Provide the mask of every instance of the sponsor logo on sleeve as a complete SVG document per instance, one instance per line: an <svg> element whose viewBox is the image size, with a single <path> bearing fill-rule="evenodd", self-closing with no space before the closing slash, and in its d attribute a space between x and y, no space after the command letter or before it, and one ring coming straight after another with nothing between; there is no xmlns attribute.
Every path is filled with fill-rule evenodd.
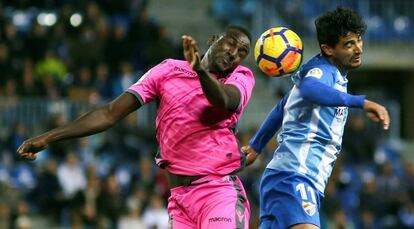
<svg viewBox="0 0 414 229"><path fill-rule="evenodd" d="M323 73L323 71L319 68L313 68L309 70L305 76L306 77L314 77L320 79L322 77Z"/></svg>

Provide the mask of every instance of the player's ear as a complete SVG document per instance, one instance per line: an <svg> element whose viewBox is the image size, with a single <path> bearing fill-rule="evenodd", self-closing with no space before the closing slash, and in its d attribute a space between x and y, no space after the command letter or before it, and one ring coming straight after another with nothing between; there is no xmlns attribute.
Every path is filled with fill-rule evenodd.
<svg viewBox="0 0 414 229"><path fill-rule="evenodd" d="M210 37L207 42L207 45L210 46L217 40L219 39L219 36L218 35L214 35Z"/></svg>
<svg viewBox="0 0 414 229"><path fill-rule="evenodd" d="M333 48L326 44L321 44L320 47L323 53L328 56L332 56L333 54Z"/></svg>

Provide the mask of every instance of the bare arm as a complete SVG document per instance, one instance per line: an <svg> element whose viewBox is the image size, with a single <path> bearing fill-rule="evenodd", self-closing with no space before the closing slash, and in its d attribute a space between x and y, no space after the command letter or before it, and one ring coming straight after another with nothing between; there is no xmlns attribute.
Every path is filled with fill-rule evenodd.
<svg viewBox="0 0 414 229"><path fill-rule="evenodd" d="M199 55L196 41L190 36L183 36L183 41L184 55L186 59L197 73L204 93L210 103L214 106L224 108L230 111L236 110L239 105L241 97L241 93L235 86L231 85L226 85L219 82L214 76L201 66L200 55Z"/></svg>
<svg viewBox="0 0 414 229"><path fill-rule="evenodd" d="M204 93L211 104L218 107L224 108L230 111L236 110L239 105L240 101L240 96L241 98L240 92L235 86L231 85L226 85L221 83L211 75L211 74L204 70L199 70L201 71L197 71L202 88Z"/></svg>
<svg viewBox="0 0 414 229"><path fill-rule="evenodd" d="M61 140L79 137L87 136L101 132L113 126L118 121L141 106L140 102L135 97L135 96L129 93L123 93L123 94L108 104L104 106L91 111L68 124L51 130L43 134L27 140L18 148L17 152L22 158L32 160L36 159L36 153L48 147L48 144L56 141Z"/></svg>

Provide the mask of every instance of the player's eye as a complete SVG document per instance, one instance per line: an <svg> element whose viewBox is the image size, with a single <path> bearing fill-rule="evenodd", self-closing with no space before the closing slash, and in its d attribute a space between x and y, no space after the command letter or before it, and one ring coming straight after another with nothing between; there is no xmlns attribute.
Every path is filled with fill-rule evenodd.
<svg viewBox="0 0 414 229"><path fill-rule="evenodd" d="M350 42L346 42L348 43L345 43L344 47L345 45L345 48L351 48L353 44Z"/></svg>
<svg viewBox="0 0 414 229"><path fill-rule="evenodd" d="M238 51L240 56L244 57L245 56L247 55L247 51L243 49L239 49L239 51Z"/></svg>

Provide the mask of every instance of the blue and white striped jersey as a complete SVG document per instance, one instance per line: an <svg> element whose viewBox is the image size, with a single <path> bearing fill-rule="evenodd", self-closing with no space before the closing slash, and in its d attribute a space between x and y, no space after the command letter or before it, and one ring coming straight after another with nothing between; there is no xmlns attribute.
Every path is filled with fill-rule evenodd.
<svg viewBox="0 0 414 229"><path fill-rule="evenodd" d="M279 147L275 151L273 158L268 165L267 168L285 171L291 171L301 173L310 179L318 190L323 193L328 179L333 169L334 164L340 151L343 133L349 109L345 106L321 106L304 99L299 89L302 81L308 77L312 77L322 83L332 88L347 93L347 84L346 73L342 73L324 57L319 54L314 57L300 68L292 77L294 85L287 98L284 105L281 130L278 136ZM331 96L329 94L317 96Z"/></svg>

